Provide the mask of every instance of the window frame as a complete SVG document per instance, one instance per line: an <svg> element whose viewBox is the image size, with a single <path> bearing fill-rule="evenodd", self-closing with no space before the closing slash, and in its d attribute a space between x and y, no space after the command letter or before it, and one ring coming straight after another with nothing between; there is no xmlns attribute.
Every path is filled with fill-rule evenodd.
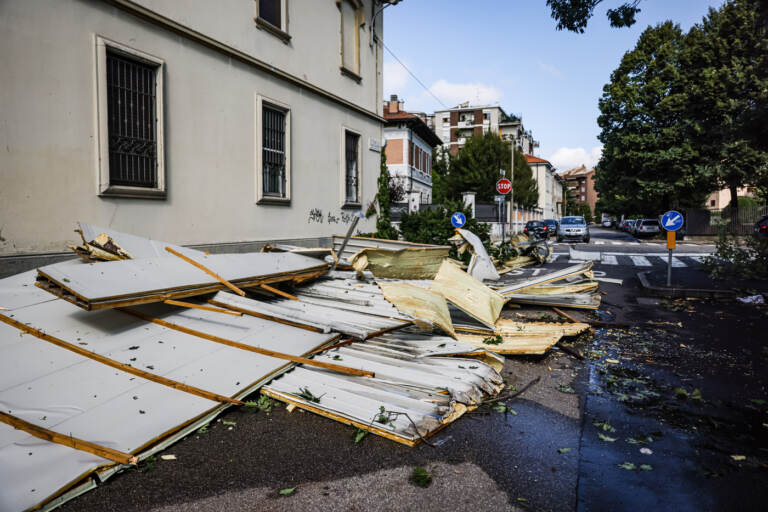
<svg viewBox="0 0 768 512"><path fill-rule="evenodd" d="M353 79L359 83L362 81L361 70L361 53L360 48L361 44L360 29L364 20L363 3L359 0L336 0L336 5L339 10L340 30L339 34L340 38L339 42L340 54L340 68L341 74ZM354 54L353 59L355 69L351 69L344 65L344 59L345 52L344 43L344 13L343 4L348 3L354 8L355 18L353 22L354 30Z"/></svg>
<svg viewBox="0 0 768 512"><path fill-rule="evenodd" d="M255 134L254 146L255 152L255 204L267 204L290 205L291 201L292 177L291 152L291 106L285 103L256 93L254 102ZM285 118L285 193L284 197L264 194L263 187L264 183L263 170L263 108L265 104L270 108L284 111Z"/></svg>
<svg viewBox="0 0 768 512"><path fill-rule="evenodd" d="M95 78L94 97L95 125L96 182L98 195L104 197L147 198L163 199L167 197L164 136L164 103L163 78L165 67L164 60L136 49L95 34L94 38ZM123 56L155 67L155 99L157 187L145 187L122 185L112 185L110 181L107 79L107 49Z"/></svg>
<svg viewBox="0 0 768 512"><path fill-rule="evenodd" d="M340 182L341 204L341 208L358 208L362 207L362 179L363 175L362 162L362 132L348 126L342 125L340 132L341 139L340 144ZM348 132L357 136L357 167L358 171L357 188L357 196L356 201L351 202L347 200L346 191L346 135Z"/></svg>
<svg viewBox="0 0 768 512"><path fill-rule="evenodd" d="M282 40L285 44L289 43L292 37L289 32L288 0L278 0L280 4L281 23L278 27L259 15L260 5L260 0L254 0L255 8L255 14L254 18L257 28L263 29Z"/></svg>

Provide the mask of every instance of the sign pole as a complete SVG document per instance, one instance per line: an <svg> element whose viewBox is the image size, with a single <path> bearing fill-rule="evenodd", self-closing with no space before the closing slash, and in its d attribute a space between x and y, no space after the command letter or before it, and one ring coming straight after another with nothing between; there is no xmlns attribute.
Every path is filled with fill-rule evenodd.
<svg viewBox="0 0 768 512"><path fill-rule="evenodd" d="M671 279L672 257L672 249L668 249L668 258L667 279L667 287L671 287ZM674 232L667 232L672 234L672 236L674 236Z"/></svg>
<svg viewBox="0 0 768 512"><path fill-rule="evenodd" d="M682 215L678 212L672 210L667 212L662 216L660 224L663 228L667 230L667 244L668 254L667 277L667 287L671 287L672 259L673 258L672 253L675 248L676 238L676 231L682 227L684 219Z"/></svg>

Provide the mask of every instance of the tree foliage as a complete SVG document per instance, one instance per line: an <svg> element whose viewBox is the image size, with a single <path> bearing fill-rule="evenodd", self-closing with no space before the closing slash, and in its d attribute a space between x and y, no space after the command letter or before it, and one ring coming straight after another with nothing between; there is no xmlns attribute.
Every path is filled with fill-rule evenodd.
<svg viewBox="0 0 768 512"><path fill-rule="evenodd" d="M604 144L603 156L597 168L596 187L607 210L613 213L644 212L654 214L672 207L699 207L709 192L729 187L735 200L738 188L747 185L768 191L768 133L765 121L768 110L768 44L765 20L757 0L730 0L719 9L711 9L705 18L686 34L670 21L645 30L633 50L626 53L604 89L598 122L602 130L599 138Z"/></svg>
<svg viewBox="0 0 768 512"><path fill-rule="evenodd" d="M413 212L403 212L400 228L405 240L412 242L442 245L449 245L448 239L456 233L449 219L454 212L463 212L467 220L464 228L474 233L484 241L489 241L489 226L479 222L471 216L470 208L462 202L449 200L434 208Z"/></svg>
<svg viewBox="0 0 768 512"><path fill-rule="evenodd" d="M579 33L584 33L589 20L593 16L594 10L603 0L547 0L547 4L550 8L552 18L557 20L557 30L566 30ZM623 3L613 9L608 9L606 15L612 27L629 27L636 22L635 15L640 12L640 0L631 0Z"/></svg>
<svg viewBox="0 0 768 512"><path fill-rule="evenodd" d="M684 45L684 35L679 27L670 21L654 27L650 27L642 33L635 48L624 55L619 66L611 75L611 82L605 86L599 104L601 115L597 118L601 131L598 138L604 144L603 155L598 165L595 180L596 189L608 208L617 213L629 211L646 211L650 214L677 206L699 206L713 187L710 176L695 170L700 156L687 137L687 93L679 64Z"/></svg>
<svg viewBox="0 0 768 512"><path fill-rule="evenodd" d="M438 174L440 193L445 199L460 200L463 192L472 191L476 193L476 200L484 202L491 202L496 194L495 185L501 176L499 170L503 169L509 178L510 174L511 151L509 144L505 143L496 133L487 132L469 138L456 157L449 160L448 168L442 168ZM515 149L515 163L513 184L514 202L522 206L529 207L535 206L538 201L538 190L530 167L521 153ZM434 171L433 173L433 189L435 185Z"/></svg>
<svg viewBox="0 0 768 512"><path fill-rule="evenodd" d="M377 181L378 188L377 192L378 212L376 223L376 230L375 237L380 238L397 240L399 236L397 229L391 224L390 203L390 178L388 169L386 163L385 149L383 147L381 151L380 168L380 174Z"/></svg>
<svg viewBox="0 0 768 512"><path fill-rule="evenodd" d="M440 146L433 151L432 156L432 164L431 168L432 180L432 195L433 203L440 204L447 199L446 180L450 170L452 160L449 152L444 147Z"/></svg>

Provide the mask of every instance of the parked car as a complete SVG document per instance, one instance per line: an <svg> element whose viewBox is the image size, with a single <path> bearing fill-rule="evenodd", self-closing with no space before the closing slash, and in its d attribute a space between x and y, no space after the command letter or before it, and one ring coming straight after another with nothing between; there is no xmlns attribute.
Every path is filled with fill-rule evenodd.
<svg viewBox="0 0 768 512"><path fill-rule="evenodd" d="M547 237L551 237L556 236L558 226L558 222L556 220L550 219L545 219L541 222L544 222L546 224L547 228Z"/></svg>
<svg viewBox="0 0 768 512"><path fill-rule="evenodd" d="M557 241L560 242L567 239L578 239L585 243L588 243L590 239L590 232L583 216L568 216L561 219L557 231Z"/></svg>
<svg viewBox="0 0 768 512"><path fill-rule="evenodd" d="M754 231L756 236L768 238L768 216L766 216L755 223Z"/></svg>
<svg viewBox="0 0 768 512"><path fill-rule="evenodd" d="M626 231L629 233L634 235L636 226L638 219L629 219Z"/></svg>
<svg viewBox="0 0 768 512"><path fill-rule="evenodd" d="M602 226L606 228L610 228L611 227L613 223L611 219L607 219L602 221Z"/></svg>
<svg viewBox="0 0 768 512"><path fill-rule="evenodd" d="M635 224L634 232L636 236L653 236L660 233L661 229L659 221L656 219L649 219L638 219Z"/></svg>
<svg viewBox="0 0 768 512"><path fill-rule="evenodd" d="M528 221L523 229L524 233L532 237L537 238L548 238L548 226L542 221L533 220L535 221Z"/></svg>

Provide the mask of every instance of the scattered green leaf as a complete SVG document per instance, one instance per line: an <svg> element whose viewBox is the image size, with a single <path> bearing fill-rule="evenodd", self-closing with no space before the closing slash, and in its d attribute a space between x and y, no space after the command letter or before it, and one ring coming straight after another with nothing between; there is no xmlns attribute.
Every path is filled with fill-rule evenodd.
<svg viewBox="0 0 768 512"><path fill-rule="evenodd" d="M675 397L682 400L687 399L689 395L688 391L683 388L679 387L678 387L674 389L674 391Z"/></svg>
<svg viewBox="0 0 768 512"><path fill-rule="evenodd" d="M207 432L209 428L209 424L206 424L202 426L197 430L198 435L199 434L203 434Z"/></svg>
<svg viewBox="0 0 768 512"><path fill-rule="evenodd" d="M410 480L412 483L420 487L426 488L431 484L432 480L432 476L424 469L420 467L415 467L411 475Z"/></svg>
<svg viewBox="0 0 768 512"><path fill-rule="evenodd" d="M236 426L237 424L237 422L233 421L231 421L223 420L222 423L225 426Z"/></svg>
<svg viewBox="0 0 768 512"><path fill-rule="evenodd" d="M300 388L300 392L298 396L310 402L319 403L322 397L322 395L319 397L315 396L309 389L305 387L306 388Z"/></svg>
<svg viewBox="0 0 768 512"><path fill-rule="evenodd" d="M338 361L343 360L341 356L337 354L335 356L334 354L333 360L337 360Z"/></svg>
<svg viewBox="0 0 768 512"><path fill-rule="evenodd" d="M636 470L637 466L634 464L630 462L625 462L623 463L618 465L619 468L627 470Z"/></svg>
<svg viewBox="0 0 768 512"><path fill-rule="evenodd" d="M496 334L498 335L486 337L482 340L484 344L497 345L503 343L503 339L500 335Z"/></svg>
<svg viewBox="0 0 768 512"><path fill-rule="evenodd" d="M762 399L751 399L750 401L755 404L761 406L766 404L766 401Z"/></svg>
<svg viewBox="0 0 768 512"><path fill-rule="evenodd" d="M701 389L695 388L691 394L691 398L692 400L701 401L703 400L702 394L700 390Z"/></svg>
<svg viewBox="0 0 768 512"><path fill-rule="evenodd" d="M441 343L443 344L440 344L436 347L440 348L444 348L446 345L446 343Z"/></svg>
<svg viewBox="0 0 768 512"><path fill-rule="evenodd" d="M649 471L653 470L653 467L651 465L647 464L643 464L639 466L639 469L645 471Z"/></svg>
<svg viewBox="0 0 768 512"><path fill-rule="evenodd" d="M573 450L570 448L560 448L556 451L558 451L558 453L563 454L567 453Z"/></svg>
<svg viewBox="0 0 768 512"><path fill-rule="evenodd" d="M279 494L285 496L293 494L296 489L296 487L292 487L294 488L286 488L279 491Z"/></svg>
<svg viewBox="0 0 768 512"><path fill-rule="evenodd" d="M558 385L557 390L563 393L572 394L576 393L576 392L571 386L563 385Z"/></svg>
<svg viewBox="0 0 768 512"><path fill-rule="evenodd" d="M612 426L611 426L608 420L604 420L606 421L600 421L592 423L595 427L600 428L604 431L610 432L614 432L617 430Z"/></svg>
<svg viewBox="0 0 768 512"><path fill-rule="evenodd" d="M600 432L598 432L598 437L602 440L606 442L614 442L618 439L606 435Z"/></svg>
<svg viewBox="0 0 768 512"><path fill-rule="evenodd" d="M369 431L360 428L356 428L355 431L353 438L353 442L356 444L360 442L367 435L368 435Z"/></svg>

